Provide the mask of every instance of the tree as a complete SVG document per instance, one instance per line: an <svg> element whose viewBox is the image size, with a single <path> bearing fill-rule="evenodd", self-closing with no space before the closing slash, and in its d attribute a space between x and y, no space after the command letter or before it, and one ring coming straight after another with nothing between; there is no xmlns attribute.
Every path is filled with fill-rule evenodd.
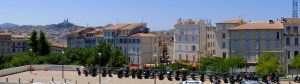
<svg viewBox="0 0 300 84"><path fill-rule="evenodd" d="M224 71L228 71L229 67L228 69L225 64L224 58L216 57L204 57L206 58L201 58L200 61L200 71L208 71L206 70L213 71L219 71L217 72Z"/></svg>
<svg viewBox="0 0 300 84"><path fill-rule="evenodd" d="M123 65L127 65L128 63L125 56L119 49L115 49L113 52L113 53L109 60L108 65L108 66L113 67L122 67Z"/></svg>
<svg viewBox="0 0 300 84"><path fill-rule="evenodd" d="M298 56L295 56L290 64L293 68L298 68L298 70L296 71L300 71L299 68L300 70L300 55L296 55Z"/></svg>
<svg viewBox="0 0 300 84"><path fill-rule="evenodd" d="M231 68L232 71L238 68L241 68L245 66L247 62L246 62L244 58L240 56L232 56L234 57L230 57L226 59L225 58L225 63L227 68Z"/></svg>
<svg viewBox="0 0 300 84"><path fill-rule="evenodd" d="M46 40L45 34L41 29L40 31L39 44L38 48L39 46L39 54L43 56L49 54L50 52L50 46L47 39Z"/></svg>
<svg viewBox="0 0 300 84"><path fill-rule="evenodd" d="M33 30L31 34L31 36L29 42L30 48L32 48L32 52L37 53L38 51L38 39L36 30Z"/></svg>
<svg viewBox="0 0 300 84"><path fill-rule="evenodd" d="M279 71L279 67L280 69L279 62L279 56L278 58L277 54L269 52L267 52L265 53L260 56L259 55L258 62L258 66L256 68L256 72L259 73L263 74L278 73Z"/></svg>

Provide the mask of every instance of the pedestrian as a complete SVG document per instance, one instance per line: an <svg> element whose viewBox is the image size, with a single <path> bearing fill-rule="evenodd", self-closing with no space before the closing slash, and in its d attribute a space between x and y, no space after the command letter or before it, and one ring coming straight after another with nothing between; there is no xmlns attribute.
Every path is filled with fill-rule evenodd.
<svg viewBox="0 0 300 84"><path fill-rule="evenodd" d="M81 76L80 66L79 65L76 69L78 73L79 76Z"/></svg>

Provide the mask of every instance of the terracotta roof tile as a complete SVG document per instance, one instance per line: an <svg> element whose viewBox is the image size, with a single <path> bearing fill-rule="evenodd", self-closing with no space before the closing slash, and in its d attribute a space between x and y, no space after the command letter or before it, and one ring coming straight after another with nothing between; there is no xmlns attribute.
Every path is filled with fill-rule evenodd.
<svg viewBox="0 0 300 84"><path fill-rule="evenodd" d="M264 29L262 30L269 29L283 29L283 24L280 22L277 22L273 23L249 23L238 26L237 27L229 28L229 30L245 30L260 29Z"/></svg>
<svg viewBox="0 0 300 84"><path fill-rule="evenodd" d="M300 18L284 18L284 24L300 24Z"/></svg>
<svg viewBox="0 0 300 84"><path fill-rule="evenodd" d="M246 22L242 19L231 19L233 20L228 20L220 22L217 23L221 24L219 23L224 24L241 24Z"/></svg>
<svg viewBox="0 0 300 84"><path fill-rule="evenodd" d="M160 36L153 33L137 33L129 36L132 37L158 37Z"/></svg>

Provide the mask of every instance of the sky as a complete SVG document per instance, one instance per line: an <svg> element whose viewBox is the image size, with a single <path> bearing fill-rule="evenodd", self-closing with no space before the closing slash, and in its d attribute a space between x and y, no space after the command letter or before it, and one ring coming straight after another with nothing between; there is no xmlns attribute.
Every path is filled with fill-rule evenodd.
<svg viewBox="0 0 300 84"><path fill-rule="evenodd" d="M250 21L266 21L270 19L276 20L277 18L286 17L292 17L292 0L0 0L0 24L8 22L20 25L40 25L55 24L63 21L64 19L68 18L70 22L74 23L81 26L87 26L87 24L90 26L103 26L107 24L126 23L142 22L146 22L148 27L152 30L166 30L174 28L174 25L179 18L186 19L209 19L214 24L221 21L238 18L242 18Z"/></svg>

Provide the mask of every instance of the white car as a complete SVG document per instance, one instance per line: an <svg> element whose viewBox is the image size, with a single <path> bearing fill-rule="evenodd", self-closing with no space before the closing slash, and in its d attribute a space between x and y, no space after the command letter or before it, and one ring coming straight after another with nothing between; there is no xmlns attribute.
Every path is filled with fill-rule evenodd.
<svg viewBox="0 0 300 84"><path fill-rule="evenodd" d="M186 80L188 81L183 81L178 84L201 84L203 83L199 80Z"/></svg>

